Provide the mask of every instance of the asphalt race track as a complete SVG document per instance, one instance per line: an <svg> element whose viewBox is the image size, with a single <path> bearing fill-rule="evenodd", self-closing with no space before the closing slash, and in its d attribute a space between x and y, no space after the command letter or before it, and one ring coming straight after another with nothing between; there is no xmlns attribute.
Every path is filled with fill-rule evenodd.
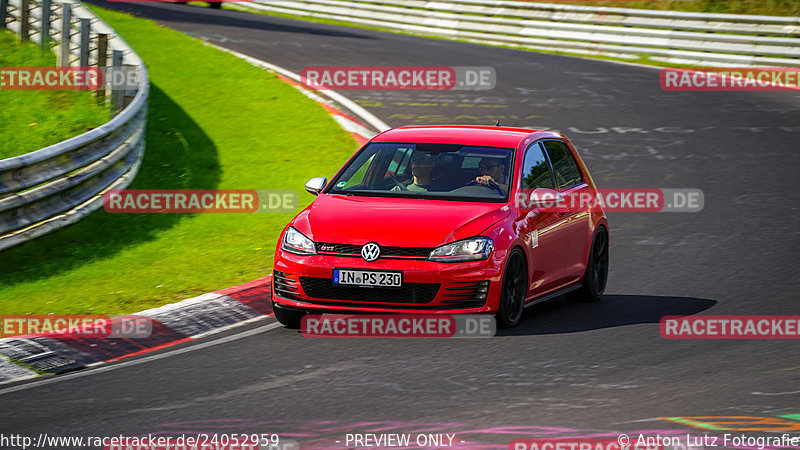
<svg viewBox="0 0 800 450"><path fill-rule="evenodd" d="M701 433L696 422L725 423L733 416L775 417L800 414L800 346L792 340L666 340L660 336L658 322L663 315L700 313L714 315L800 315L800 218L797 174L800 167L800 94L793 92L664 92L659 86L657 69L310 23L208 8L154 3L111 3L104 6L133 11L184 32L297 72L311 65L494 66L498 86L492 91L345 91L341 92L392 126L411 124L502 124L561 130L577 145L599 187L699 188L705 192L705 209L698 213L611 213L611 272L604 302L578 305L562 298L528 309L521 325L492 339L309 339L283 328L258 329L274 319L227 332L231 340L158 359L143 359L22 385L24 389L0 392L0 429L26 435L136 436L151 433L275 433L315 447L343 448L346 432L456 433L458 446L506 445L513 439L564 434L595 435L624 432ZM747 426L751 430L800 432L800 416ZM699 416L707 419L666 420Z"/></svg>

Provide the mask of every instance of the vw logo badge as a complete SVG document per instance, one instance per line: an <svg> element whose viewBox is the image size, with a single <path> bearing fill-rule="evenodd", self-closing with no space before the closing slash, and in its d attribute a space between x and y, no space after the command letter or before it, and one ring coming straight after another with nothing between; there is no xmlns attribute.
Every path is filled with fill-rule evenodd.
<svg viewBox="0 0 800 450"><path fill-rule="evenodd" d="M373 242L371 242L364 245L361 250L361 254L364 260L368 262L376 261L380 255L380 248L378 244Z"/></svg>

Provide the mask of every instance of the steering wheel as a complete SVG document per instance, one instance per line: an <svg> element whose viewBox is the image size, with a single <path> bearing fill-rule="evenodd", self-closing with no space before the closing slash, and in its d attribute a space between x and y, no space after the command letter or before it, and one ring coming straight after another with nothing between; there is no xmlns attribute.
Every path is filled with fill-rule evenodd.
<svg viewBox="0 0 800 450"><path fill-rule="evenodd" d="M497 192L502 196L505 196L506 194L502 187L497 184L494 180L488 180L489 184L487 185L480 183L475 180L471 180L473 181L468 182L465 186L479 185L480 186L486 187L493 190Z"/></svg>
<svg viewBox="0 0 800 450"><path fill-rule="evenodd" d="M399 187L401 191L408 191L407 187L404 185L403 185L401 181L397 179L394 175L388 174L389 176L396 185L397 186Z"/></svg>

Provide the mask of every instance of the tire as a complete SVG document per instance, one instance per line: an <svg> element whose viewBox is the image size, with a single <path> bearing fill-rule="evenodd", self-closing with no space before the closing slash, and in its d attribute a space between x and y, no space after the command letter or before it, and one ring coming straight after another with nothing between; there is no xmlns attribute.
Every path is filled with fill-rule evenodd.
<svg viewBox="0 0 800 450"><path fill-rule="evenodd" d="M604 227L600 227L593 239L589 258L583 280L580 288L567 294L570 300L581 302L595 302L600 301L604 292L607 283L609 262L609 244L608 235Z"/></svg>
<svg viewBox="0 0 800 450"><path fill-rule="evenodd" d="M282 308L273 301L273 312L278 322L291 329L299 329L301 324L302 317L306 314L304 311L295 310Z"/></svg>
<svg viewBox="0 0 800 450"><path fill-rule="evenodd" d="M522 253L519 249L514 249L509 256L504 273L502 281L500 304L496 316L498 328L513 328L520 322L524 308L524 302L527 290L527 271L524 257Z"/></svg>
<svg viewBox="0 0 800 450"><path fill-rule="evenodd" d="M215 9L221 9L222 7L222 3L220 2L210 2L209 4L210 8Z"/></svg>

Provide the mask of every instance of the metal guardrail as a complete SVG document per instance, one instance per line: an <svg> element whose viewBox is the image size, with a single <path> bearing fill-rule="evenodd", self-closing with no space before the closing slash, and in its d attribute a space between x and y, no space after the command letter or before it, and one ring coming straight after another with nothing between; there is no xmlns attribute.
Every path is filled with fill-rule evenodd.
<svg viewBox="0 0 800 450"><path fill-rule="evenodd" d="M55 50L60 66L94 66L118 68L123 67L136 71L136 89L116 89L107 82L96 93L99 101L110 101L114 115L109 122L88 132L51 146L23 155L0 160L0 251L75 222L102 206L102 197L105 191L127 187L137 173L144 154L149 82L144 64L135 52L106 24L81 3L46 0L0 0L0 27L13 31L23 40L38 42L43 51Z"/></svg>
<svg viewBox="0 0 800 450"><path fill-rule="evenodd" d="M413 0L258 0L254 3L242 4L245 8L339 20L421 34L442 36L480 42L554 51L611 56L632 59L645 54L655 60L670 63L722 66L800 66L800 17L785 17L692 13L494 0L459 0L437 1Z"/></svg>

